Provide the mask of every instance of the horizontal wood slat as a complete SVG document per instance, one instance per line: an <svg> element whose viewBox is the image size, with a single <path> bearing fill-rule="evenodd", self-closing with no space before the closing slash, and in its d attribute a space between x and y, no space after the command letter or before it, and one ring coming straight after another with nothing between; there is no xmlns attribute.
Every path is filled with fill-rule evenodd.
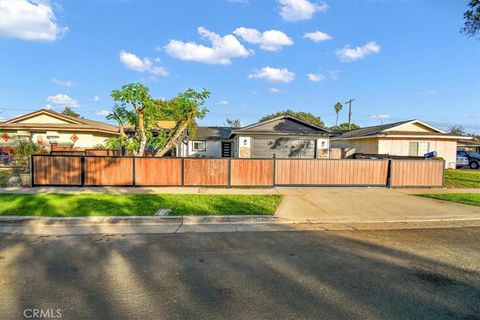
<svg viewBox="0 0 480 320"><path fill-rule="evenodd" d="M136 185L153 186L180 186L182 182L181 180L182 176L182 160L173 158L137 158L135 161L135 181Z"/></svg>
<svg viewBox="0 0 480 320"><path fill-rule="evenodd" d="M231 186L273 186L273 160L269 159L262 160L252 159L231 159Z"/></svg>
<svg viewBox="0 0 480 320"><path fill-rule="evenodd" d="M33 175L33 183L36 185L81 185L81 157L67 157L57 156L53 157L47 156L35 156L32 161L34 170Z"/></svg>
<svg viewBox="0 0 480 320"><path fill-rule="evenodd" d="M441 187L444 183L444 162L437 160L392 160L391 169L391 187Z"/></svg>
<svg viewBox="0 0 480 320"><path fill-rule="evenodd" d="M280 160L276 160L275 183L279 185L386 185L388 168L388 160L291 160Z"/></svg>
<svg viewBox="0 0 480 320"><path fill-rule="evenodd" d="M85 185L104 185L108 186L123 185L133 185L133 158L93 157L85 157Z"/></svg>
<svg viewBox="0 0 480 320"><path fill-rule="evenodd" d="M228 186L228 159L184 159L184 185L189 186Z"/></svg>

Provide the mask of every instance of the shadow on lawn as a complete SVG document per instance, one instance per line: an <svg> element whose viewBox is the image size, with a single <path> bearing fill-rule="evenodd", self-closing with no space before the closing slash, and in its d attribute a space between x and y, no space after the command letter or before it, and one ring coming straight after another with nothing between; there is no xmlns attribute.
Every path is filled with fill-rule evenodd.
<svg viewBox="0 0 480 320"><path fill-rule="evenodd" d="M239 319L270 318L314 319L323 318L335 319L450 318L475 319L480 313L480 272L451 265L457 260L430 259L381 244L383 240L362 241L353 233L312 232L290 232L260 233L177 234L112 236L98 235L55 238L0 235L0 288L2 295L0 302L0 314L6 318L18 318L25 308L60 308L67 319L118 319L122 318L151 319L212 319L235 318ZM420 242L433 243L430 249L434 252L449 244L447 240L435 235L435 230L414 231L403 231L402 241L418 248ZM478 250L474 250L469 258L458 255L460 265L470 258L478 261ZM458 230L455 241L471 241ZM388 232L383 232L384 237L388 238Z"/></svg>

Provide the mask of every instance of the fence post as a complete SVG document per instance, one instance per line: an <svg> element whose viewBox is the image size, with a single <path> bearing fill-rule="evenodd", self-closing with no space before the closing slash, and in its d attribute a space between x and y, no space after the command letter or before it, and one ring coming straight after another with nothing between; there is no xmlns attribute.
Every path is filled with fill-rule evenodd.
<svg viewBox="0 0 480 320"><path fill-rule="evenodd" d="M81 186L84 187L85 185L85 156L80 156L81 158Z"/></svg>
<svg viewBox="0 0 480 320"><path fill-rule="evenodd" d="M388 163L387 176L386 186L387 188L391 188L391 179L392 163L392 159L388 159Z"/></svg>
<svg viewBox="0 0 480 320"><path fill-rule="evenodd" d="M184 160L186 159L182 158L181 161L181 186L184 186L184 169L185 171Z"/></svg>
<svg viewBox="0 0 480 320"><path fill-rule="evenodd" d="M134 155L132 158L132 186L135 186L136 184L136 160Z"/></svg>

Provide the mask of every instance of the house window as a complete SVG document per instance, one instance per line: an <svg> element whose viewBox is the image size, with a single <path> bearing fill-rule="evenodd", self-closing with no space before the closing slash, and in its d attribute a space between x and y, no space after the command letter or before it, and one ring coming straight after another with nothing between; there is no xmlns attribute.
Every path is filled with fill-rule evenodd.
<svg viewBox="0 0 480 320"><path fill-rule="evenodd" d="M192 150L195 151L202 151L200 152L206 151L206 141L193 141L192 144Z"/></svg>
<svg viewBox="0 0 480 320"><path fill-rule="evenodd" d="M409 145L409 156L423 156L427 153L429 152L429 142L410 142Z"/></svg>

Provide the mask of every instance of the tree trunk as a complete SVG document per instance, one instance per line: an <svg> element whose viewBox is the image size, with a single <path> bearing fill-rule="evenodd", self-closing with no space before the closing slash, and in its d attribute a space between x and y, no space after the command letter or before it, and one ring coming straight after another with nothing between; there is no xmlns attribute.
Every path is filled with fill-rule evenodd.
<svg viewBox="0 0 480 320"><path fill-rule="evenodd" d="M165 146L156 153L156 156L162 157L172 148L175 143L179 138L183 132L187 129L190 124L192 120L192 115L189 115L185 121L179 125L179 126L175 133L167 142Z"/></svg>
<svg viewBox="0 0 480 320"><path fill-rule="evenodd" d="M336 126L338 126L338 118L339 114L337 111L336 116Z"/></svg>
<svg viewBox="0 0 480 320"><path fill-rule="evenodd" d="M137 154L139 156L144 156L145 149L146 143L147 137L146 139L145 129L144 118L143 109L137 109L138 125L138 132L140 140L139 147Z"/></svg>

